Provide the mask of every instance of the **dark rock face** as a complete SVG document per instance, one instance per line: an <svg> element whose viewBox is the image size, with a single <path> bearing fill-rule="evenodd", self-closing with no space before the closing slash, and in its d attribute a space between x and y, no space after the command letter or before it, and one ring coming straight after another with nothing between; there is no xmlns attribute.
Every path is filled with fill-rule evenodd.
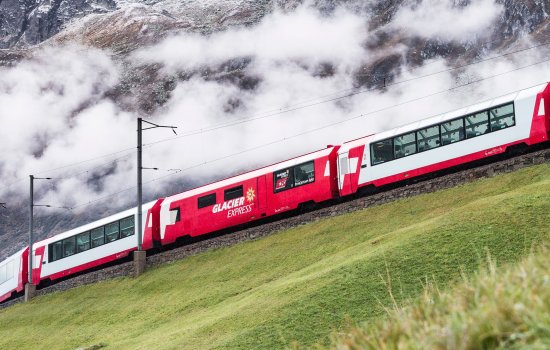
<svg viewBox="0 0 550 350"><path fill-rule="evenodd" d="M0 0L0 48L23 47L40 43L48 39L59 32L63 26L72 20L77 19L92 14L105 13L116 9L116 3L112 0Z"/></svg>

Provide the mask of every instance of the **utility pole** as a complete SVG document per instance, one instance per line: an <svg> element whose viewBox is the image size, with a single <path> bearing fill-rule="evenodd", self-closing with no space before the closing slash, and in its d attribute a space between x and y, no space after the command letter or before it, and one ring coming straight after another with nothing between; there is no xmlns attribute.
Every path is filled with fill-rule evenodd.
<svg viewBox="0 0 550 350"><path fill-rule="evenodd" d="M34 205L34 180L51 180L51 178L44 178L34 177L33 175L29 175L30 181L30 196L29 207L30 211L29 220L29 259L28 263L29 267L28 274L28 282L25 286L25 296L24 298L25 302L29 301L35 296L36 292L36 286L33 282L33 263L34 259L33 250L34 236L33 238L34 222L33 213L34 207L40 206L49 207L51 206L47 205Z"/></svg>
<svg viewBox="0 0 550 350"><path fill-rule="evenodd" d="M143 120L140 116L137 121L137 199L137 243L137 251L134 252L134 274L136 277L143 273L145 269L146 256L146 252L142 250L142 234L143 230L142 225L143 218L142 217L142 169L158 169L156 168L144 168L142 165L142 150L143 146L142 141L142 132L146 130L157 128L170 128L177 135L175 129L178 127L172 126L159 125L145 120ZM146 123L152 125L143 129L142 123Z"/></svg>

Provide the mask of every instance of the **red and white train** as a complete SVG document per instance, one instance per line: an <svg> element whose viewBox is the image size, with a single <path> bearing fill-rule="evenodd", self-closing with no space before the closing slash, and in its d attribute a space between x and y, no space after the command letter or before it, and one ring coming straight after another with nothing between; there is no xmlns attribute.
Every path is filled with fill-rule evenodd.
<svg viewBox="0 0 550 350"><path fill-rule="evenodd" d="M351 195L366 189L399 182L503 153L512 146L521 145L530 146L547 141L550 133L550 83L531 88L476 105L334 146L210 184L151 202L143 206L143 249L148 250L156 246L170 244L186 236L195 237L296 209L303 205L322 202ZM126 257L137 248L135 225L138 210L134 208L43 240L33 245L33 284L37 285L63 278ZM27 247L0 263L0 302L22 291L28 280L28 259L29 251Z"/></svg>

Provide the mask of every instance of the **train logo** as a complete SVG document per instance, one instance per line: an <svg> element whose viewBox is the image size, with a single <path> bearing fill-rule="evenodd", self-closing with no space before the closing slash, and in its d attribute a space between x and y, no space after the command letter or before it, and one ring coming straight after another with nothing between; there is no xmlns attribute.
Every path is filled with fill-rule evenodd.
<svg viewBox="0 0 550 350"><path fill-rule="evenodd" d="M252 203L256 197L255 192L253 188L249 188L247 191L246 198L248 203Z"/></svg>

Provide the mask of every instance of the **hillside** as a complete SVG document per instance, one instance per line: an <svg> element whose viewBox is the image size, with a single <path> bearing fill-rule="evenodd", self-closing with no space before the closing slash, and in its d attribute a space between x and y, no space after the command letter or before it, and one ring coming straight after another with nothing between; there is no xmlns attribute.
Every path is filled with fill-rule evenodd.
<svg viewBox="0 0 550 350"><path fill-rule="evenodd" d="M425 292L414 304L404 308L389 309L389 317L381 322L367 324L336 335L331 347L342 350L359 349L433 349L475 349L479 348L490 349L496 348L523 349L549 349L550 339L548 311L550 307L549 269L550 257L547 245L516 265L503 269L496 269L493 262L471 278L467 278L460 284L449 292L442 292L432 285L428 285Z"/></svg>
<svg viewBox="0 0 550 350"><path fill-rule="evenodd" d="M429 280L443 289L461 280L461 274L470 275L486 263L488 252L499 265L517 262L530 253L533 248L548 240L550 225L546 219L550 206L550 165L545 164L477 181L443 191L419 196L308 224L272 235L266 238L212 251L152 269L137 279L122 278L40 297L27 304L20 304L0 311L0 349L72 349L82 346L100 345L112 349L240 349L267 349L282 348L296 344L307 346L317 343L328 344L331 332L344 330L355 323L380 321L395 301L399 306L420 295Z"/></svg>

